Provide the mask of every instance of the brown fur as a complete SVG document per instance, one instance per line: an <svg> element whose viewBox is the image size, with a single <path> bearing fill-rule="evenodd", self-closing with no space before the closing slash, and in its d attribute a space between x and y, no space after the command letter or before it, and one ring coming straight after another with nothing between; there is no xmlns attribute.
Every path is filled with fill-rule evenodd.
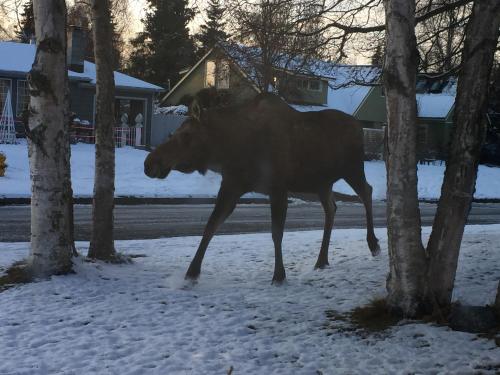
<svg viewBox="0 0 500 375"><path fill-rule="evenodd" d="M199 274L204 253L216 229L233 210L239 197L248 192L258 192L270 195L276 259L274 281L284 281L285 273L281 258L281 245L287 202L287 192L302 192L318 194L325 210L326 216L323 242L316 267L321 268L328 264L328 248L334 213L336 208L331 191L333 183L343 178L362 199L367 211L368 245L375 256L379 251L378 242L374 234L371 209L371 188L365 180L364 169L363 134L359 121L341 111L327 110L316 112L297 112L275 95L269 94L260 94L252 101L243 105L227 108L211 109L203 111L194 105L194 112L169 139L148 155L145 161L145 173L150 177L165 178L172 169L187 173L198 171L204 174L208 168L222 174L222 182L215 209L207 224L202 242L186 276L195 279Z"/></svg>

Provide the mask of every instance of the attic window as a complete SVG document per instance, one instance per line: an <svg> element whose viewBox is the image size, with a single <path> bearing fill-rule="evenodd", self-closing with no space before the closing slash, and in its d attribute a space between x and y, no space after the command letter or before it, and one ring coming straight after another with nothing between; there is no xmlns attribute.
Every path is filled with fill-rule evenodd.
<svg viewBox="0 0 500 375"><path fill-rule="evenodd" d="M218 89L229 89L230 75L230 71L229 62L224 60L216 62L212 61L207 61L206 66L205 83L205 87L215 87Z"/></svg>
<svg viewBox="0 0 500 375"><path fill-rule="evenodd" d="M220 63L218 67L217 75L216 84L217 89L229 89L230 71L229 65L228 61L220 61Z"/></svg>
<svg viewBox="0 0 500 375"><path fill-rule="evenodd" d="M206 66L205 83L205 87L214 87L215 85L216 70L216 66L215 61L207 61Z"/></svg>

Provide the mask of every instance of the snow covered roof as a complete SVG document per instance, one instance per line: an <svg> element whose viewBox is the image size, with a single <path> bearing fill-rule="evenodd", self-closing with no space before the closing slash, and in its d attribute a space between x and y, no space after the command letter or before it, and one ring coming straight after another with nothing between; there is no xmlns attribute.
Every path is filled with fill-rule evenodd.
<svg viewBox="0 0 500 375"><path fill-rule="evenodd" d="M455 99L454 95L447 94L441 93L443 94L417 94L417 101L418 117L427 118L446 118L454 105Z"/></svg>
<svg viewBox="0 0 500 375"><path fill-rule="evenodd" d="M356 110L370 91L370 87L378 81L381 73L381 69L377 67L365 65L343 65L332 62L316 60L305 64L301 61L284 58L281 68L296 73L304 75L318 77L329 82L327 105L292 105L292 107L300 111L317 111L327 109L336 109L352 115ZM248 78L254 80L256 84L258 80L258 74L255 69L260 53L260 49L255 47L249 47L237 44L224 43L219 45L228 56L232 58L247 75Z"/></svg>
<svg viewBox="0 0 500 375"><path fill-rule="evenodd" d="M27 44L12 42L0 42L0 72L26 74L30 71L35 57L36 45L32 44ZM143 81L119 72L114 72L115 84L117 88L130 88L151 91L165 91L162 87ZM80 73L68 70L68 75L70 79L82 80L94 85L96 84L96 73L95 64L84 60L84 72Z"/></svg>
<svg viewBox="0 0 500 375"><path fill-rule="evenodd" d="M328 90L327 104L323 106L315 105L292 105L293 108L300 111L316 111L328 109L334 109L339 110L348 114L353 115L370 91L370 86L354 85L337 88L330 84Z"/></svg>
<svg viewBox="0 0 500 375"><path fill-rule="evenodd" d="M274 64L275 68L281 69L292 72L296 74L310 75L330 79L330 84L338 88L345 85L354 83L363 84L371 84L375 82L379 79L381 73L381 69L377 67L368 65L344 65L329 61L315 60L305 60L299 56L291 58L285 55L276 57ZM259 65L261 57L261 48L232 43L219 43L219 47L236 63L244 70L248 77L254 80L258 81L258 73L255 67Z"/></svg>
<svg viewBox="0 0 500 375"><path fill-rule="evenodd" d="M446 118L452 109L455 101L457 82L456 78L451 77L443 81L437 80L432 80L432 78L421 76L417 82L417 103L418 117L425 118Z"/></svg>

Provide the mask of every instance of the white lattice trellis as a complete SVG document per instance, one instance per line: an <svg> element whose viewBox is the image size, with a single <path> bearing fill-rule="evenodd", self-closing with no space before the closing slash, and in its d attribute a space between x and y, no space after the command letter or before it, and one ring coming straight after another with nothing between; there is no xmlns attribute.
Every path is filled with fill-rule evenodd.
<svg viewBox="0 0 500 375"><path fill-rule="evenodd" d="M1 117L0 118L0 143L16 144L17 142L13 113L12 108L11 95L10 90L7 93Z"/></svg>

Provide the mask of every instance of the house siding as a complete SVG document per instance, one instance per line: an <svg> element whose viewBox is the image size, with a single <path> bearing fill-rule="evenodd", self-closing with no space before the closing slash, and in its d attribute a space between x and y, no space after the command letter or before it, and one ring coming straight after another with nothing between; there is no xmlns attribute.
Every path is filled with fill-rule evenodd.
<svg viewBox="0 0 500 375"><path fill-rule="evenodd" d="M387 122L385 102L385 96L383 96L383 91L381 86L373 86L370 90L365 99L354 114L355 117L368 127L372 127L376 128L381 126Z"/></svg>
<svg viewBox="0 0 500 375"><path fill-rule="evenodd" d="M184 80L181 85L177 87L173 93L168 97L164 104L165 105L178 105L181 99L186 95L193 95L199 91L200 89L204 88L205 68L207 62L203 62L190 74Z"/></svg>
<svg viewBox="0 0 500 375"><path fill-rule="evenodd" d="M299 88L295 89L296 93L291 93L286 96L287 101L291 103L303 105L328 105L328 82L323 80L319 80L320 86L320 90L314 90ZM289 83L293 86L293 81ZM308 78L314 80L314 78ZM303 79L308 79L307 77Z"/></svg>

